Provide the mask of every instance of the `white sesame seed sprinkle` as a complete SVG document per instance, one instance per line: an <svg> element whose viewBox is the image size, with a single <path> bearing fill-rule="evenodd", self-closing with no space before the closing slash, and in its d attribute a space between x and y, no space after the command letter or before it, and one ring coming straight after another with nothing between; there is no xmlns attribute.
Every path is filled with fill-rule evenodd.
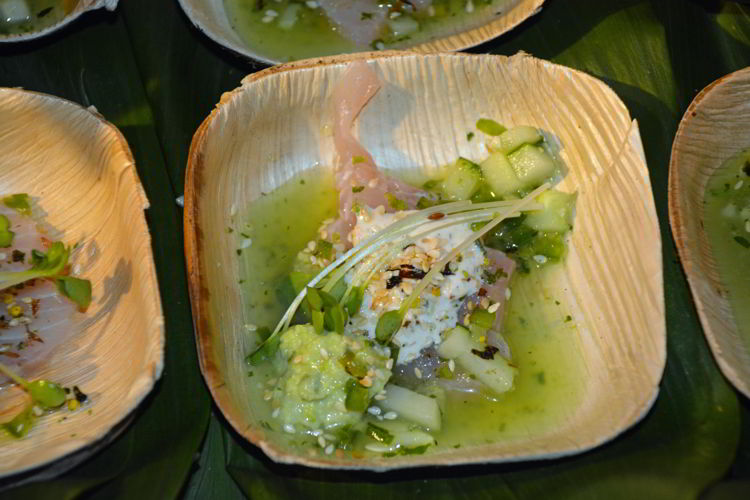
<svg viewBox="0 0 750 500"><path fill-rule="evenodd" d="M389 411L384 414L383 417L384 418L388 420L393 420L397 418L397 413L393 411Z"/></svg>
<svg viewBox="0 0 750 500"><path fill-rule="evenodd" d="M322 436L318 436L317 442L321 448L325 448L326 446L326 441L324 437Z"/></svg>
<svg viewBox="0 0 750 500"><path fill-rule="evenodd" d="M499 309L500 303L493 303L488 307L487 311L491 313L494 313Z"/></svg>
<svg viewBox="0 0 750 500"><path fill-rule="evenodd" d="M273 410L272 415L273 418L277 418L280 412L280 408L277 408Z"/></svg>
<svg viewBox="0 0 750 500"><path fill-rule="evenodd" d="M243 249L249 248L252 244L252 239L248 238L244 239L243 239L241 243L240 248Z"/></svg>
<svg viewBox="0 0 750 500"><path fill-rule="evenodd" d="M330 455L332 454L334 450L334 446L333 444L329 444L325 449L325 453L326 455Z"/></svg>
<svg viewBox="0 0 750 500"><path fill-rule="evenodd" d="M455 370L455 362L452 358L448 363L448 366L451 372L454 372Z"/></svg>
<svg viewBox="0 0 750 500"><path fill-rule="evenodd" d="M543 264L547 262L547 257L543 255L534 255L533 258L538 264Z"/></svg>
<svg viewBox="0 0 750 500"><path fill-rule="evenodd" d="M417 378L420 379L422 378L422 373L420 369L416 367L414 369L414 373Z"/></svg>
<svg viewBox="0 0 750 500"><path fill-rule="evenodd" d="M367 412L372 415L380 415L381 413L381 408L376 406L372 406L367 409Z"/></svg>
<svg viewBox="0 0 750 500"><path fill-rule="evenodd" d="M739 180L734 186L734 189L737 190L741 189L744 183L744 181L743 180Z"/></svg>
<svg viewBox="0 0 750 500"><path fill-rule="evenodd" d="M506 300L509 300L511 297L511 292L510 288L506 288L505 293Z"/></svg>
<svg viewBox="0 0 750 500"><path fill-rule="evenodd" d="M291 424L286 424L283 426L283 430L288 433L292 434L295 433L295 429L293 425Z"/></svg>

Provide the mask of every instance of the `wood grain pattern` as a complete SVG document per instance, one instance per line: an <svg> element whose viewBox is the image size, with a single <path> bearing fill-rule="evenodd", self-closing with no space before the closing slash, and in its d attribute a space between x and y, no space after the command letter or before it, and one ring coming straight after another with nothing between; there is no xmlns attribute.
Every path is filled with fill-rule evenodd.
<svg viewBox="0 0 750 500"><path fill-rule="evenodd" d="M195 134L188 159L185 202L185 241L190 290L201 368L214 398L233 428L276 461L326 467L383 470L400 467L552 458L584 451L613 438L643 417L655 400L665 362L666 344L660 235L638 128L617 96L606 85L588 75L522 54L511 57L457 54L421 55L399 52L361 54L310 60L274 67L246 78L238 89L226 94ZM350 60L368 59L385 85L358 118L358 136L380 166L405 173L424 168L429 172L460 155L475 159L483 155L480 141L465 141L477 118L490 116L508 125L529 124L553 133L562 146L561 156L570 170L560 189L579 192L576 221L568 258L555 278L579 325L577 342L588 373L584 402L563 425L527 439L416 456L359 460L303 456L281 445L258 424L254 402L244 396L247 380L242 359L250 348L243 326L248 322L237 277L240 271L233 246L224 234L232 207L247 207L252 200L314 164L333 165L333 142L323 126L330 121L330 93Z"/></svg>
<svg viewBox="0 0 750 500"><path fill-rule="evenodd" d="M707 184L713 173L729 158L750 145L750 67L726 76L710 84L697 95L684 115L673 143L669 174L669 215L673 234L707 340L722 372L732 384L746 396L750 398L750 353L747 342L743 340L727 296L726 287L722 284L715 258L703 226L704 222L703 203Z"/></svg>
<svg viewBox="0 0 750 500"><path fill-rule="evenodd" d="M25 192L32 196L47 214L45 221L62 232L62 240L69 245L79 242L83 245L76 253L73 263L92 284L93 300L87 312L75 316L62 348L52 354L36 378L49 378L66 386L79 385L90 397L90 405L78 412L63 411L40 419L27 437L16 441L5 437L0 445L0 478L54 462L53 473L59 473L92 453L112 436L111 429L122 430L124 421L150 391L160 376L163 367L164 325L148 229L143 212L149 205L137 175L131 152L119 131L96 113L59 98L16 89L0 89L0 194ZM5 387L0 393L0 405L21 404L20 390ZM76 459L59 460L77 450Z"/></svg>
<svg viewBox="0 0 750 500"><path fill-rule="evenodd" d="M494 9L488 10L484 16L477 16L469 20L448 23L437 30L430 41L402 47L422 53L458 51L475 46L495 38L511 30L528 18L536 14L541 10L544 0L510 0L506 6L498 10ZM188 17L196 27L214 41L238 53L250 58L271 64L282 62L263 53L262 48L249 47L231 27L224 6L224 0L178 0Z"/></svg>

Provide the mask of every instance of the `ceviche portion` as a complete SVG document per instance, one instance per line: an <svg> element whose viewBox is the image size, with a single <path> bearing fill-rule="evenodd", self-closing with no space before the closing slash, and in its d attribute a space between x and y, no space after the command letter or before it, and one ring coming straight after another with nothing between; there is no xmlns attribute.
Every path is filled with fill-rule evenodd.
<svg viewBox="0 0 750 500"><path fill-rule="evenodd" d="M91 282L75 276L75 268L70 262L72 248L50 238L47 229L33 213L34 203L26 193L3 196L0 205L0 295L4 307L0 314L0 391L9 390L15 385L27 393L29 399L23 410L14 415L8 420L4 418L9 408L0 408L2 427L11 436L22 437L28 433L33 424L34 419L64 406L72 411L77 410L88 398L78 387L67 388L48 380L23 378L33 376L52 352L66 340L72 316L86 311L91 301Z"/></svg>
<svg viewBox="0 0 750 500"><path fill-rule="evenodd" d="M248 43L274 59L286 60L355 51L403 47L427 41L451 26L465 27L481 16L501 15L516 2L512 0L399 0L386 2L375 0L223 0L229 21L235 31Z"/></svg>
<svg viewBox="0 0 750 500"><path fill-rule="evenodd" d="M515 390L520 377L526 387L532 374L539 386L546 384L544 366L535 366L529 344L517 342L526 352L516 354L504 335L507 330L519 331L535 323L527 314L535 307L524 281L560 261L566 253L566 236L573 227L575 196L551 188L565 173L562 165L539 129L523 126L508 129L490 119L479 119L476 127L484 134L489 155L479 163L461 157L446 168L443 176L416 187L384 174L351 131L356 117L381 86L366 62L355 62L334 91L335 121L332 134L338 156L333 188L338 194L338 210L317 228L315 238L303 243L273 299L289 305L275 328L246 325L264 340L247 356L251 376L261 375L262 398L269 411L265 427L283 432L311 453L391 456L420 453L448 445L455 448L501 432L505 423L492 416ZM511 311L506 306L517 289L524 308ZM245 234L239 252L263 241ZM474 426L462 434L461 426Z"/></svg>

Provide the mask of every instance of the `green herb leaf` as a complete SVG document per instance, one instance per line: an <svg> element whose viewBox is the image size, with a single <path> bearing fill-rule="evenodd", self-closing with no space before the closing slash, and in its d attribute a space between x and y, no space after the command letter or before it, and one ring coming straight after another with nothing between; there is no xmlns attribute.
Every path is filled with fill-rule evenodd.
<svg viewBox="0 0 750 500"><path fill-rule="evenodd" d="M352 290L345 306L349 316L351 317L355 315L359 312L364 296L364 290L362 287L358 287L354 286Z"/></svg>
<svg viewBox="0 0 750 500"><path fill-rule="evenodd" d="M0 247L6 248L11 246L15 233L9 229L10 227L10 222L8 218L4 215L0 214Z"/></svg>
<svg viewBox="0 0 750 500"><path fill-rule="evenodd" d="M480 118L476 123L476 128L482 132L488 135L492 136L496 136L501 134L507 130L505 127L493 120L484 118Z"/></svg>
<svg viewBox="0 0 750 500"><path fill-rule="evenodd" d="M357 186L353 186L351 189L353 193L357 193L362 192L365 188L365 186L361 185Z"/></svg>
<svg viewBox="0 0 750 500"><path fill-rule="evenodd" d="M306 298L307 303L313 311L322 311L323 307L323 300L319 292L316 288L312 287L307 287Z"/></svg>
<svg viewBox="0 0 750 500"><path fill-rule="evenodd" d="M23 215L30 216L32 212L31 210L30 197L25 193L18 194L14 194L3 198L3 203L8 207L14 209Z"/></svg>
<svg viewBox="0 0 750 500"><path fill-rule="evenodd" d="M749 241L745 238L741 236L735 236L734 239L735 241L745 248L750 248L750 241Z"/></svg>
<svg viewBox="0 0 750 500"><path fill-rule="evenodd" d="M262 363L271 359L276 353L280 344L280 336L275 336L277 337L271 338L264 343L255 351L246 357L246 362L254 366Z"/></svg>
<svg viewBox="0 0 750 500"><path fill-rule="evenodd" d="M23 271L7 272L0 272L0 290L11 287L32 279L57 277L64 269L67 264L70 250L64 246L61 242L55 242L50 245L46 254L42 252L36 251L32 255L32 260L33 266L29 269Z"/></svg>
<svg viewBox="0 0 750 500"><path fill-rule="evenodd" d="M63 276L56 279L57 288L60 293L71 300L76 303L81 311L85 311L90 305L92 297L92 289L90 281L88 280L67 276Z"/></svg>
<svg viewBox="0 0 750 500"><path fill-rule="evenodd" d="M366 160L364 156L353 156L352 158L352 162L353 166L355 164L364 163Z"/></svg>

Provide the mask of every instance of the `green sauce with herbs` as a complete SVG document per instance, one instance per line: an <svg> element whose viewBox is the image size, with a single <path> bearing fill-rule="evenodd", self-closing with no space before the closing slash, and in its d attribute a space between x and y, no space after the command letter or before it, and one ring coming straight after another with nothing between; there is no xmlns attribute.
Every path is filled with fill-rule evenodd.
<svg viewBox="0 0 750 500"><path fill-rule="evenodd" d="M487 11L491 10L496 15L505 11L505 7L515 2L511 0L434 0L430 9L412 13L400 14L408 3L396 1L388 3L391 17L397 11L400 16L391 19L380 35L367 47L357 47L355 43L341 35L320 7L310 8L316 3L297 0L266 1L262 0L224 0L225 8L230 24L244 42L257 53L270 59L284 61L374 49L399 49L422 43L463 30L481 25L487 19ZM294 16L285 16L285 12L291 8L294 12ZM381 3L373 0L373 6Z"/></svg>
<svg viewBox="0 0 750 500"><path fill-rule="evenodd" d="M516 273L511 284L512 293L508 304L503 335L511 348L513 364L518 368L514 389L493 401L480 395L447 391L442 407L442 429L434 434L438 445L416 450L430 454L465 446L526 440L557 428L569 421L581 402L585 386L584 367L578 342L578 332L562 293L554 283L563 266L552 264L524 273ZM289 181L274 191L254 201L229 237L242 233L253 239L252 245L241 252L242 277L250 270L259 278L242 282L243 300L255 325L274 326L289 303L280 301L276 292L277 285L289 272L297 254L315 235L323 220L336 215L336 194L331 173L313 169ZM266 362L247 367L245 387L248 401L261 402L270 400L279 375L275 364ZM273 416L270 404L252 404L253 413L263 427L274 432L291 447L303 447L310 453L324 453L313 437L285 432ZM362 447L372 440L361 434L353 443L354 454L371 455ZM239 246L244 236L238 235L236 241Z"/></svg>
<svg viewBox="0 0 750 500"><path fill-rule="evenodd" d="M750 149L747 149L726 161L712 176L707 185L704 202L704 227L715 256L718 270L739 329L746 343L750 348Z"/></svg>

